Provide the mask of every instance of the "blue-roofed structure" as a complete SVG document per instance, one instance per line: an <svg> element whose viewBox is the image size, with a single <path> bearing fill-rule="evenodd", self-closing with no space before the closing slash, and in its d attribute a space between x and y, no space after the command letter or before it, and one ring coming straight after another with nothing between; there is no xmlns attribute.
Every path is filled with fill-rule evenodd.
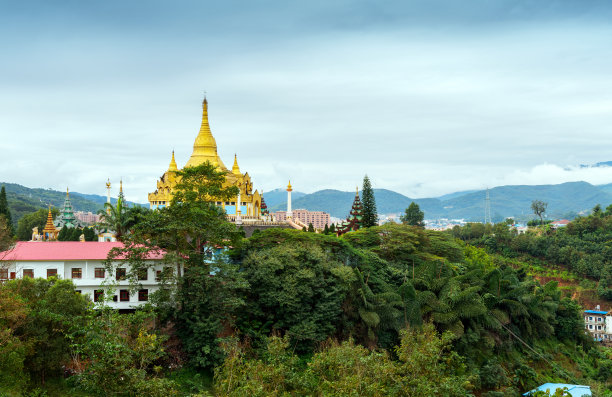
<svg viewBox="0 0 612 397"><path fill-rule="evenodd" d="M597 314L604 315L608 313L607 311L595 310L584 310L584 313L593 314Z"/></svg>
<svg viewBox="0 0 612 397"><path fill-rule="evenodd" d="M572 397L592 396L590 386L580 385L567 384L555 383L546 383L522 395L528 396L532 393L539 391L549 391L552 395L556 390L566 388Z"/></svg>

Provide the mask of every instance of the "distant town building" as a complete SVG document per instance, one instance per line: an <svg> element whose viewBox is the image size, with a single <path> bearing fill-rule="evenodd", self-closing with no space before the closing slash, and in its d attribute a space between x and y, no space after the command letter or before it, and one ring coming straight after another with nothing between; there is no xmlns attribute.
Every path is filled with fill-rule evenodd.
<svg viewBox="0 0 612 397"><path fill-rule="evenodd" d="M296 219L307 225L312 222L314 229L324 229L326 225L330 225L330 216L328 213L321 211L310 211L303 209L296 209L291 211L293 219ZM287 217L287 211L278 211L274 214L276 221L286 221Z"/></svg>
<svg viewBox="0 0 612 397"><path fill-rule="evenodd" d="M584 313L585 328L591 333L596 341L605 342L612 340L612 314L606 311L602 311L598 305L595 310L585 310Z"/></svg>
<svg viewBox="0 0 612 397"><path fill-rule="evenodd" d="M563 219L562 220L554 221L549 224L554 228L564 227L568 225L570 222L569 220Z"/></svg>
<svg viewBox="0 0 612 397"><path fill-rule="evenodd" d="M94 224L99 222L100 220L100 215L90 212L76 211L74 214L76 218L80 221L85 224Z"/></svg>

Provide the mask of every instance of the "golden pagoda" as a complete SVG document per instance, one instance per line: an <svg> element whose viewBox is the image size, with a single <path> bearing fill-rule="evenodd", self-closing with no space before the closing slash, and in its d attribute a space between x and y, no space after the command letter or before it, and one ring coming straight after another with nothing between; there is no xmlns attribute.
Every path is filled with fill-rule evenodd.
<svg viewBox="0 0 612 397"><path fill-rule="evenodd" d="M232 201L216 201L216 204L224 208L230 220L235 221L237 214L239 220L251 218L255 220L260 218L261 196L257 190L253 191L253 185L249 173L242 173L238 165L237 156L235 155L233 167L229 170L218 155L216 141L210 129L208 118L208 104L205 97L203 104L202 120L200 130L194 142L192 155L184 167L198 166L208 161L226 174L225 186L237 186L241 192ZM148 200L152 209L169 206L173 196L173 190L180 178L176 173L178 169L173 150L169 167L157 182L156 191L148 194Z"/></svg>
<svg viewBox="0 0 612 397"><path fill-rule="evenodd" d="M55 226L53 222L53 218L50 206L49 207L49 208L47 220L46 224L43 230L43 238L46 242L47 241L57 240L59 231Z"/></svg>

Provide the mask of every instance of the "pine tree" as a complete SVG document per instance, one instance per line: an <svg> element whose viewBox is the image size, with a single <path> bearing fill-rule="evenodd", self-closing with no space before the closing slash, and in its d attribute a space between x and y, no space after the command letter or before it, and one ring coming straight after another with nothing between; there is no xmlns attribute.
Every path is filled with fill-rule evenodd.
<svg viewBox="0 0 612 397"><path fill-rule="evenodd" d="M308 230L306 231L314 233L315 231L315 230L312 223L309 223L308 226Z"/></svg>
<svg viewBox="0 0 612 397"><path fill-rule="evenodd" d="M363 180L362 198L363 210L362 226L367 227L378 226L378 217L374 194L371 185L370 181L368 176L366 175Z"/></svg>
<svg viewBox="0 0 612 397"><path fill-rule="evenodd" d="M424 212L420 210L420 207L413 201L406 210L404 215L400 219L402 223L410 225L415 226L423 227L424 225L423 221L424 217Z"/></svg>
<svg viewBox="0 0 612 397"><path fill-rule="evenodd" d="M70 230L65 226L61 228L57 239L59 241L69 241L70 239Z"/></svg>
<svg viewBox="0 0 612 397"><path fill-rule="evenodd" d="M303 232L307 232L307 229L305 225L302 229Z"/></svg>
<svg viewBox="0 0 612 397"><path fill-rule="evenodd" d="M323 231L323 234L327 235L330 234L329 226L326 223Z"/></svg>
<svg viewBox="0 0 612 397"><path fill-rule="evenodd" d="M5 185L4 184L0 190L0 216L4 216L11 236L14 234L14 230L12 222L12 218L10 212L6 195Z"/></svg>
<svg viewBox="0 0 612 397"><path fill-rule="evenodd" d="M336 229L335 224L332 223L330 227L329 228L329 234L334 234L336 233Z"/></svg>

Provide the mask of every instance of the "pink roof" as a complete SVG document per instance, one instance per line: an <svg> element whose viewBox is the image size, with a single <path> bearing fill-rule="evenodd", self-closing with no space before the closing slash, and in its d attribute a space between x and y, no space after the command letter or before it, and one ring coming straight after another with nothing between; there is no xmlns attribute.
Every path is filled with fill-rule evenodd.
<svg viewBox="0 0 612 397"><path fill-rule="evenodd" d="M565 224L569 224L571 222L568 220L562 219L564 220L555 221L551 223L557 225Z"/></svg>
<svg viewBox="0 0 612 397"><path fill-rule="evenodd" d="M27 242L19 241L12 250L0 252L0 261L55 261L102 260L106 259L110 250L115 247L119 248L123 247L123 243L118 242ZM148 259L160 259L164 256L160 253L151 253Z"/></svg>

